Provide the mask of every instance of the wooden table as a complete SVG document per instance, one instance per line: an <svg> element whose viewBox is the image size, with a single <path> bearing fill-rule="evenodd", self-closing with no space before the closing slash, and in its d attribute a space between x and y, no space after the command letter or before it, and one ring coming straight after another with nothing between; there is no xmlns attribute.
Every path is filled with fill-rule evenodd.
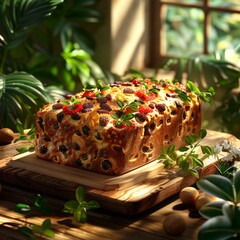
<svg viewBox="0 0 240 240"><path fill-rule="evenodd" d="M54 211L49 214L44 214L34 209L26 215L15 212L15 207L16 203L30 203L35 195L39 192L4 182L2 184L2 191L0 194L0 239L7 240L17 240L28 239L17 231L18 227L26 224L36 224L40 225L46 218L50 218L52 223L52 228L55 233L55 239L61 240L90 239L88 240L105 239L124 239L143 240L176 239L176 237L167 235L162 228L162 224L166 216L170 213L175 212L181 214L184 218L187 224L187 228L182 235L177 237L177 239L197 239L197 233L199 228L204 221L204 219L200 217L195 209L184 206L178 198L178 193L172 196L163 201L151 208L135 216L128 216L111 211L111 209L100 209L89 212L88 222L77 228L71 224L71 216L64 213L62 211L65 200L45 194L43 197L47 199L50 206ZM0 160L12 157L17 154L16 147L23 144L19 141L18 143L0 146Z"/></svg>

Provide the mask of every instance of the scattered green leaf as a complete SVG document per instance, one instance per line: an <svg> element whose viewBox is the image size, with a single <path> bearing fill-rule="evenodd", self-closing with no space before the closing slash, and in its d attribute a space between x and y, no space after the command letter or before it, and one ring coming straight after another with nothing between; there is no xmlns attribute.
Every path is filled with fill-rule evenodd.
<svg viewBox="0 0 240 240"><path fill-rule="evenodd" d="M100 207L98 203L95 201L88 201L90 202L85 201L86 194L85 190L81 187L78 187L76 190L75 197L76 195L76 200L71 200L65 203L64 206L63 212L73 214L73 217L77 222L84 223L87 221L87 217L88 215L87 211L91 209L96 209Z"/></svg>
<svg viewBox="0 0 240 240"><path fill-rule="evenodd" d="M27 204L22 203L18 203L17 205L16 203L15 210L16 212L25 213L31 211L31 207Z"/></svg>
<svg viewBox="0 0 240 240"><path fill-rule="evenodd" d="M35 146L34 142L35 136L35 128L33 127L25 133L24 130L24 128L22 124L18 122L16 126L18 131L20 134L20 136L15 139L14 142L15 143L19 141L26 141L26 145L21 146L16 148L16 149L19 153L23 153L29 151L34 151L34 146Z"/></svg>

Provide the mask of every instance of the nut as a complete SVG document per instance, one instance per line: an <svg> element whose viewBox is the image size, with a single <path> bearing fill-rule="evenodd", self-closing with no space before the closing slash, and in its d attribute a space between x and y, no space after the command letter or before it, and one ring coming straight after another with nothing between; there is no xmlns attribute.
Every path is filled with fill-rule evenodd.
<svg viewBox="0 0 240 240"><path fill-rule="evenodd" d="M2 145L11 143L14 138L14 133L11 129L7 128L3 128L1 129L0 130L0 144Z"/></svg>
<svg viewBox="0 0 240 240"><path fill-rule="evenodd" d="M179 197L183 204L192 205L194 205L197 198L198 198L199 194L198 190L196 188L192 187L186 187L182 189L179 195Z"/></svg>
<svg viewBox="0 0 240 240"><path fill-rule="evenodd" d="M217 198L206 193L200 193L200 194L196 200L195 205L196 209L198 210L206 204L217 200Z"/></svg>
<svg viewBox="0 0 240 240"><path fill-rule="evenodd" d="M172 213L167 216L166 217L163 222L163 229L166 233L170 235L175 236L182 234L185 231L186 227L186 223L184 218L179 214L175 213Z"/></svg>

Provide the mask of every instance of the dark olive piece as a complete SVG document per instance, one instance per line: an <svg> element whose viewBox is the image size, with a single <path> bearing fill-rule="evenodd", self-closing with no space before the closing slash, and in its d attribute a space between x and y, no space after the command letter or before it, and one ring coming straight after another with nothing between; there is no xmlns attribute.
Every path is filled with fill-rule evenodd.
<svg viewBox="0 0 240 240"><path fill-rule="evenodd" d="M100 108L108 111L112 111L112 109L109 105L105 103L101 103L100 106Z"/></svg>
<svg viewBox="0 0 240 240"><path fill-rule="evenodd" d="M63 108L63 104L57 103L52 105L52 109L57 109L55 110L59 109L62 109Z"/></svg>
<svg viewBox="0 0 240 240"><path fill-rule="evenodd" d="M70 116L72 117L71 118L74 120L80 120L81 118L79 114L74 114Z"/></svg>
<svg viewBox="0 0 240 240"><path fill-rule="evenodd" d="M78 136L82 136L81 132L78 130L75 131L75 132Z"/></svg>
<svg viewBox="0 0 240 240"><path fill-rule="evenodd" d="M148 106L153 109L155 108L155 104L154 103L150 103Z"/></svg>
<svg viewBox="0 0 240 240"><path fill-rule="evenodd" d="M109 120L110 119L106 116L100 116L99 121L100 126L106 126L108 124Z"/></svg>
<svg viewBox="0 0 240 240"><path fill-rule="evenodd" d="M135 116L135 118L141 122L145 122L147 119L146 115L143 113L136 113Z"/></svg>
<svg viewBox="0 0 240 240"><path fill-rule="evenodd" d="M44 131L43 119L40 117L37 122L42 130Z"/></svg>
<svg viewBox="0 0 240 240"><path fill-rule="evenodd" d="M114 145L112 148L116 151L118 152L122 152L122 148L118 146Z"/></svg>
<svg viewBox="0 0 240 240"><path fill-rule="evenodd" d="M105 149L103 149L102 151L102 155L105 159L108 155L108 151Z"/></svg>
<svg viewBox="0 0 240 240"><path fill-rule="evenodd" d="M158 110L160 112L164 112L165 110L165 105L163 104L156 104L155 106Z"/></svg>
<svg viewBox="0 0 240 240"><path fill-rule="evenodd" d="M97 132L95 135L95 138L98 140L103 140L103 139L100 133Z"/></svg>
<svg viewBox="0 0 240 240"><path fill-rule="evenodd" d="M100 114L109 114L109 111L103 109L99 109L96 111Z"/></svg>
<svg viewBox="0 0 240 240"><path fill-rule="evenodd" d="M62 151L60 152L64 153L69 150L68 149L65 145L60 145L59 147L59 151Z"/></svg>
<svg viewBox="0 0 240 240"><path fill-rule="evenodd" d="M171 113L171 115L176 115L177 111L176 113L176 110L172 110Z"/></svg>
<svg viewBox="0 0 240 240"><path fill-rule="evenodd" d="M47 142L52 140L50 138L46 133L45 133L44 132L43 140Z"/></svg>
<svg viewBox="0 0 240 240"><path fill-rule="evenodd" d="M134 93L135 91L131 88L124 88L123 91L123 93Z"/></svg>
<svg viewBox="0 0 240 240"><path fill-rule="evenodd" d="M149 126L145 125L147 126L144 126L144 136L150 136L151 134L151 132Z"/></svg>
<svg viewBox="0 0 240 240"><path fill-rule="evenodd" d="M124 115L123 111L119 110L117 110L116 113L119 118Z"/></svg>
<svg viewBox="0 0 240 240"><path fill-rule="evenodd" d="M75 166L80 167L84 166L83 165L83 164L80 159L76 159L75 162L74 160Z"/></svg>
<svg viewBox="0 0 240 240"><path fill-rule="evenodd" d="M61 112L57 114L57 118L58 122L62 122L62 121L64 117L64 113L62 112Z"/></svg>
<svg viewBox="0 0 240 240"><path fill-rule="evenodd" d="M73 144L73 149L76 150L80 150L80 146L75 142Z"/></svg>
<svg viewBox="0 0 240 240"><path fill-rule="evenodd" d="M149 152L151 151L149 147L145 146L144 147L143 145L142 150L144 153Z"/></svg>
<svg viewBox="0 0 240 240"><path fill-rule="evenodd" d="M103 160L102 163L102 169L106 171L112 168L112 165L110 161L108 160Z"/></svg>
<svg viewBox="0 0 240 240"><path fill-rule="evenodd" d="M87 160L88 160L88 154L84 154L83 153L82 158L84 161Z"/></svg>
<svg viewBox="0 0 240 240"><path fill-rule="evenodd" d="M107 94L106 97L107 100L110 101L112 100L112 96L109 94Z"/></svg>
<svg viewBox="0 0 240 240"><path fill-rule="evenodd" d="M82 128L83 133L87 136L89 136L89 134L90 128L86 125L85 124Z"/></svg>
<svg viewBox="0 0 240 240"><path fill-rule="evenodd" d="M42 146L39 148L40 153L42 154L46 154L48 149L46 148L48 147Z"/></svg>
<svg viewBox="0 0 240 240"><path fill-rule="evenodd" d="M106 97L97 97L97 102L101 104L106 103L108 102L106 101L108 101Z"/></svg>
<svg viewBox="0 0 240 240"><path fill-rule="evenodd" d="M86 108L82 110L82 114L83 113L91 112L92 110L92 108Z"/></svg>
<svg viewBox="0 0 240 240"><path fill-rule="evenodd" d="M151 130L154 130L156 126L157 125L153 122L152 122L149 127L150 127Z"/></svg>
<svg viewBox="0 0 240 240"><path fill-rule="evenodd" d="M120 85L125 86L132 86L132 83L130 82L122 82L122 84Z"/></svg>
<svg viewBox="0 0 240 240"><path fill-rule="evenodd" d="M83 105L83 109L89 108L93 108L94 104L93 106L93 103L89 102L88 103L84 103Z"/></svg>

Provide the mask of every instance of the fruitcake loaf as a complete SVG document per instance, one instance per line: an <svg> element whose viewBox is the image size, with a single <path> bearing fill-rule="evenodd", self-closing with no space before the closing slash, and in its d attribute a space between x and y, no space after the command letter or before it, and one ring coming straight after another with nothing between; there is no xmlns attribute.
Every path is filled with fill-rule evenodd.
<svg viewBox="0 0 240 240"><path fill-rule="evenodd" d="M184 86L178 83L174 84L163 80L158 81L145 78L134 78L127 81L117 81L108 85L103 85L99 80L96 87L89 85L81 92L74 95L67 95L66 98L46 105L37 112L35 123L36 136L35 153L39 158L60 164L81 168L100 173L107 174L120 175L141 166L154 160L160 155L163 147L166 148L170 145L174 144L176 148L185 144L184 136L197 134L201 127L201 102L199 98L191 92L187 92Z"/></svg>

